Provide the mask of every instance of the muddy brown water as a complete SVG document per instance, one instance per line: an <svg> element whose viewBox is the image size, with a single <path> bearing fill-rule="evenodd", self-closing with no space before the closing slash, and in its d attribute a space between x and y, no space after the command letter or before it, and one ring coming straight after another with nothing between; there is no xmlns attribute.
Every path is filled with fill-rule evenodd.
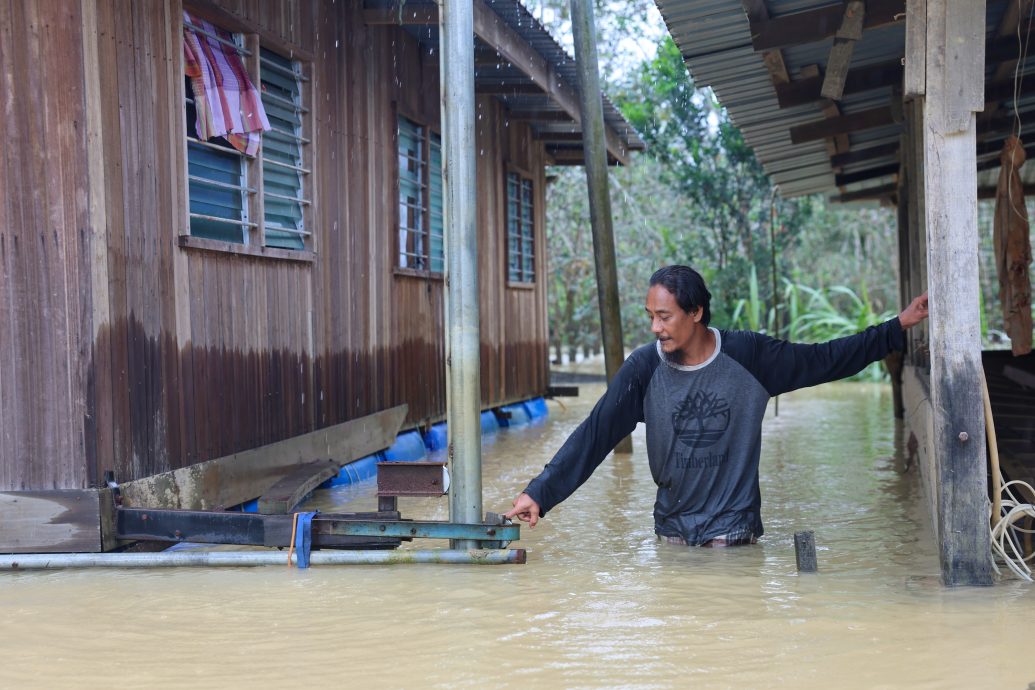
<svg viewBox="0 0 1035 690"><path fill-rule="evenodd" d="M520 545L530 552L524 566L361 566L297 570L280 567L225 569L101 570L0 573L0 687L446 687L813 688L1026 688L1035 678L1030 635L1035 593L1027 584L1008 580L990 589L945 589L938 583L938 563L914 469L896 458L889 389L874 384L834 384L782 397L779 416L765 420L761 477L766 534L757 546L706 550L657 543L650 513L654 490L645 458L642 426L634 436L634 455L608 459L586 485L534 530L524 529ZM588 411L602 387L584 385L582 398L550 404L551 420L539 426L502 432L484 446L485 508L502 511ZM312 504L324 511L374 508L371 483L318 493ZM792 534L799 529L815 529L820 573L796 574ZM446 500L402 500L401 509L407 517L445 518Z"/></svg>

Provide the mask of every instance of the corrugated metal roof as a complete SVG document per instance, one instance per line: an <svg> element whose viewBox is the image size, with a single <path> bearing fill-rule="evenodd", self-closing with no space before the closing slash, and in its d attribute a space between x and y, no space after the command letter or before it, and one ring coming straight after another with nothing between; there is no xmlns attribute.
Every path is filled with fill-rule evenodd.
<svg viewBox="0 0 1035 690"><path fill-rule="evenodd" d="M886 185L895 179L893 173L837 186L837 175L867 174L886 169L897 161L896 152L833 169L825 140L792 144L790 128L824 119L817 102L781 109L768 71L759 52L753 49L750 25L741 0L655 0L668 28L681 52L697 87L711 87L770 177L784 196L836 191L844 192ZM853 49L851 69L899 60L904 53L904 20L886 26L867 29ZM792 80L800 78L802 69L809 65L826 66L832 43L829 39L782 48L782 57ZM891 86L846 95L838 104L844 116L891 105ZM849 133L850 150L854 151L899 140L900 125L890 124ZM771 18L842 4L828 0L766 0L766 6ZM1009 0L988 0L986 16L990 33L998 29ZM1035 99L1021 100L1021 110L1035 110Z"/></svg>
<svg viewBox="0 0 1035 690"><path fill-rule="evenodd" d="M548 94L528 91L527 87L535 84L519 67L498 58L495 49L479 40L476 44L476 84L508 85L514 89L514 93L497 93L496 97L513 113L540 113L544 116L529 122L536 134L546 134L554 139L549 145L553 149L566 148L581 153L581 130L578 124L567 119L551 120L551 116L563 117L564 111ZM512 30L550 65L561 81L577 94L578 78L575 61L540 22L526 9L520 0L482 0L486 5ZM645 146L635 129L627 122L614 104L604 95L603 110L605 122L615 133L628 150L643 150ZM405 27L426 47L435 48L438 44L438 24ZM436 0L406 0L405 11L416 16L428 9L438 9ZM399 8L396 0L366 0L363 6L367 9ZM563 141L556 139L561 136L565 137Z"/></svg>

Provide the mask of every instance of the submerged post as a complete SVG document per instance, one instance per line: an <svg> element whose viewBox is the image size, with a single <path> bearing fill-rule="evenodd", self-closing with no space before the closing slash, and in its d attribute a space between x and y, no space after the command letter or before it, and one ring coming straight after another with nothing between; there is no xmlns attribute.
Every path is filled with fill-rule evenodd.
<svg viewBox="0 0 1035 690"><path fill-rule="evenodd" d="M443 141L443 161L447 354L447 408L449 463L451 467L450 518L451 522L478 523L482 517L480 401L479 298L477 274L475 120L474 59L474 28L472 0L442 0L440 7L440 86ZM475 548L474 542L454 539L452 548L463 549Z"/></svg>
<svg viewBox="0 0 1035 690"><path fill-rule="evenodd" d="M593 3L582 0L570 0L579 90L584 159L589 195L598 295L607 380L610 384L624 360L624 355L618 292L616 263L608 182L607 155L596 45ZM618 444L615 452L632 453L631 438L627 437Z"/></svg>
<svg viewBox="0 0 1035 690"><path fill-rule="evenodd" d="M814 573L818 571L815 542L815 536L812 530L795 532L794 537L795 551L797 571L804 572Z"/></svg>

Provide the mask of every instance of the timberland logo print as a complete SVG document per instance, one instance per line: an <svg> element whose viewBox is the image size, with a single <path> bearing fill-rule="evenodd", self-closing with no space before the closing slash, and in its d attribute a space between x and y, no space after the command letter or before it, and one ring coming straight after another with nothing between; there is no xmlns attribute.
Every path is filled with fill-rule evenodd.
<svg viewBox="0 0 1035 690"><path fill-rule="evenodd" d="M694 391L676 406L673 416L673 429L679 441L693 449L702 449L713 445L721 439L729 426L730 410L728 402L714 393L702 391Z"/></svg>

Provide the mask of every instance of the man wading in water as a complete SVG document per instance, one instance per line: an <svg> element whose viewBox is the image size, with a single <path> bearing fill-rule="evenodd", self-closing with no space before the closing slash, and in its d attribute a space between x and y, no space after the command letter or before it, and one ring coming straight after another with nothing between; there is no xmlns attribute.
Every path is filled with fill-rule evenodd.
<svg viewBox="0 0 1035 690"><path fill-rule="evenodd" d="M668 266L653 273L645 306L657 342L636 349L624 363L587 419L574 431L548 465L513 502L513 509L506 514L535 526L539 519L583 484L611 450L641 422L645 422L648 459L653 478L658 487L654 511L656 534L669 542L702 546L723 546L753 543L764 533L760 515L759 464L762 420L770 396L847 377L904 346L904 330L927 318L927 294L916 298L899 316L855 335L813 345L790 343L749 331L722 331L709 327L711 297L700 274L687 266Z"/></svg>

